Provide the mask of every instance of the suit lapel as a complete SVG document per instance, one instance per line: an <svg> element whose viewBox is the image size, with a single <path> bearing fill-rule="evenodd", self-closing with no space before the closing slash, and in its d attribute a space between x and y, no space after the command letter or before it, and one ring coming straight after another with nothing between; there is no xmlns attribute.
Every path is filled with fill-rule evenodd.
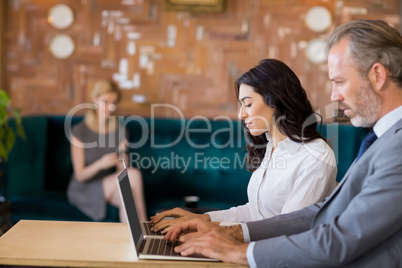
<svg viewBox="0 0 402 268"><path fill-rule="evenodd" d="M325 207L334 199L336 195L338 195L341 189L350 176L351 172L352 174L355 168L356 169L357 164L355 159L341 181L335 189L333 193L329 196L324 204L321 208L320 211L322 211L324 207ZM402 129L402 120L399 120L398 122L387 131L379 138L372 144L373 148L369 148L368 151L370 151L370 149L374 149L376 143L381 143L381 140L386 139L392 139L392 136ZM360 159L360 162L365 156L364 154Z"/></svg>

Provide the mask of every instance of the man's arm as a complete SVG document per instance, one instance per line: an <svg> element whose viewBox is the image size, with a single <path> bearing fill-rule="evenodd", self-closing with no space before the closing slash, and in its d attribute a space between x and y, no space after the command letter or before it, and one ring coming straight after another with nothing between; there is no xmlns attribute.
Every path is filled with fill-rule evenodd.
<svg viewBox="0 0 402 268"><path fill-rule="evenodd" d="M375 258L384 258L380 261L388 264L395 263L398 257L387 253L399 250L400 241L400 231L402 219L402 212L399 207L402 202L402 182L401 178L402 170L400 151L402 141L401 136L394 140L393 146L388 146L386 155L377 148L387 147L380 143L375 150L371 150L373 157L359 160L364 161L352 166L353 170L340 190L334 198L330 199L328 206L316 217L314 225L310 230L290 236L281 236L255 242L253 253L254 258L258 266L308 267L343 266L359 259L362 263L366 263L363 258L369 259L371 250L376 249L378 253ZM255 230L250 226L250 235L255 237Z"/></svg>
<svg viewBox="0 0 402 268"><path fill-rule="evenodd" d="M166 234L165 239L172 240L179 239L183 244L175 248L175 251L184 256L188 256L194 254L200 254L210 258L218 259L222 261L248 265L248 259L247 251L249 244L244 243L245 239L241 225L227 226L218 226L208 222L202 221L198 219L193 219L188 221L179 223L176 225ZM310 227L313 218L320 205L316 205L296 212L267 219L254 223L249 223L248 225L254 236L281 235L285 231L289 234L301 232L305 229ZM189 231L191 233L180 235ZM250 240L246 236L246 241ZM242 227L247 229L247 226ZM289 228L282 228L286 226ZM256 226L254 230L253 226Z"/></svg>
<svg viewBox="0 0 402 268"><path fill-rule="evenodd" d="M180 252L184 257L193 254L201 254L208 257L218 259L227 262L231 262L249 265L247 251L249 244L243 241L249 241L249 238L244 236L243 232L243 228L247 228L247 226L236 225L232 226L218 226L208 222L202 221L198 219L193 219L176 225L166 234L165 239L172 240L179 239L183 244L175 248L175 252ZM269 235L282 235L278 231L286 231L290 234L300 232L311 226L311 221L321 205L316 205L296 212L260 221L255 224L257 232L263 230L267 230ZM280 228L280 226L289 226L289 228ZM181 236L180 235L189 231L192 232ZM270 226L276 231L269 231ZM265 229L263 226L269 226Z"/></svg>
<svg viewBox="0 0 402 268"><path fill-rule="evenodd" d="M322 202L302 209L291 213L279 215L274 217L258 221L252 222L247 222L247 227L250 235L249 240L245 236L245 241L255 241L279 236L284 235L291 235L303 232L311 228L314 219L319 209L324 203Z"/></svg>

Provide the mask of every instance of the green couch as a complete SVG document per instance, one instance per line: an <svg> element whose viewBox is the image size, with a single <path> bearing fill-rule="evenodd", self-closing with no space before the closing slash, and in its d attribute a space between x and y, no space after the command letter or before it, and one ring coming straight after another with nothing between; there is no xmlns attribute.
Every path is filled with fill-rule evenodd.
<svg viewBox="0 0 402 268"><path fill-rule="evenodd" d="M132 166L139 167L143 175L145 196L149 216L159 210L177 206L184 206L183 196L196 195L200 197L199 207L206 209L224 209L247 202L246 189L251 173L246 170L244 162L245 150L245 139L243 131L238 121L197 120L191 119L184 120L172 119L145 119L138 117L126 117L125 121L130 135L130 153ZM90 221L90 219L67 201L66 188L72 173L69 142L64 132L65 116L35 116L22 118L27 137L24 141L18 137L8 162L3 169L3 191L12 205L13 222L23 219L68 220L81 221ZM332 141L338 162L338 181L342 178L357 153L361 141L368 130L347 125L328 124L322 126L322 134ZM118 210L108 205L106 221L118 221ZM83 119L76 117L68 119L74 124Z"/></svg>

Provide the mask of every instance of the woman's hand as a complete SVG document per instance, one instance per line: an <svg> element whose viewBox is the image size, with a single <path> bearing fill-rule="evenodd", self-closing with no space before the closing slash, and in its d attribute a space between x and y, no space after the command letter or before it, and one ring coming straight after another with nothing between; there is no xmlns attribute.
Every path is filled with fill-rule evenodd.
<svg viewBox="0 0 402 268"><path fill-rule="evenodd" d="M74 137L75 140L73 145L71 142L71 156L73 167L74 172L76 179L80 182L84 182L89 180L93 178L99 171L113 167L117 165L119 161L117 153L113 152L114 153L107 154L91 164L87 166L85 164L85 152L83 143L81 141Z"/></svg>
<svg viewBox="0 0 402 268"><path fill-rule="evenodd" d="M155 216L151 217L151 221L150 222L154 225L152 229L154 232L160 231L163 233L165 233L171 229L171 227L180 222L186 221L190 219L197 218L198 218L204 221L210 221L210 218L208 214L195 214L180 208L173 208L175 209L165 211L157 214ZM166 217L173 217L173 219L163 219Z"/></svg>
<svg viewBox="0 0 402 268"><path fill-rule="evenodd" d="M118 165L120 160L119 161L118 154L115 152L107 154L106 154L99 159L98 162L99 165L101 169L108 169L112 167L114 167Z"/></svg>

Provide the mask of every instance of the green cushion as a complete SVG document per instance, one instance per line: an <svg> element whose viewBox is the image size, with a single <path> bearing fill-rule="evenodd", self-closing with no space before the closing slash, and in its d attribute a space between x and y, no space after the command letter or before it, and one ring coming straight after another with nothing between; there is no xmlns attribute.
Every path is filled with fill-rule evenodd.
<svg viewBox="0 0 402 268"><path fill-rule="evenodd" d="M66 197L66 188L72 173L72 167L70 155L69 142L64 133L64 121L65 117L51 117L40 116L36 117L24 117L22 122L26 134L27 140L17 139L5 169L5 180L7 188L7 196L12 204L12 211L13 221L16 222L21 219L46 220L65 220L90 221L91 219L69 203ZM115 207L107 206L107 213L106 218L102 221L111 221L115 222L119 220L118 211ZM73 123L76 123L83 118L78 117L73 119ZM15 126L14 121L10 119L10 125Z"/></svg>
<svg viewBox="0 0 402 268"><path fill-rule="evenodd" d="M65 116L48 116L47 135L47 144L45 160L46 167L45 169L44 186L46 190L65 191L73 172L72 164L70 154L70 143L64 130ZM75 124L83 119L80 117L76 117L72 119L72 124Z"/></svg>
<svg viewBox="0 0 402 268"><path fill-rule="evenodd" d="M130 165L140 168L143 176L146 202L149 216L167 207L184 206L183 198L187 195L196 195L200 197L200 206L210 209L224 209L247 202L247 187L251 174L245 167L244 158L246 153L244 132L238 121L219 121L164 119L151 120L128 116L125 121L130 135ZM69 203L66 197L66 188L72 174L72 168L70 152L70 144L64 130L65 116L34 116L22 118L27 137L25 141L18 138L5 170L5 177L8 182L6 189L14 208L13 213L15 221L22 218L33 219L81 220L91 220ZM332 142L338 165L337 181L340 181L355 158L361 142L368 131L368 129L339 124L328 124L322 126L322 135ZM108 206L106 221L118 221L118 213L116 208ZM78 123L83 117L72 118L72 124ZM183 166L183 159L188 166Z"/></svg>
<svg viewBox="0 0 402 268"><path fill-rule="evenodd" d="M246 152L244 148L245 144L242 127L235 121L208 121L198 120L194 121L188 120L183 123L179 120L171 119L157 119L153 121L147 120L140 125L140 122L133 120L126 123L129 130L131 148L130 153L131 165L140 169L143 175L148 214L152 215L161 209L173 206L180 206L184 204L183 198L188 195L196 195L200 197L200 206L207 206L211 208L224 209L247 202L247 187L251 174L245 167L244 158ZM144 136L144 132L149 134L147 139L141 140ZM189 165L184 167L183 160Z"/></svg>
<svg viewBox="0 0 402 268"><path fill-rule="evenodd" d="M41 195L44 190L45 157L47 142L47 118L40 116L34 116L32 117L23 117L22 122L26 136L26 140L23 140L19 137L17 137L16 142L10 154L6 169L7 175L7 193L9 196L18 195ZM14 125L14 121L12 119L9 124Z"/></svg>

